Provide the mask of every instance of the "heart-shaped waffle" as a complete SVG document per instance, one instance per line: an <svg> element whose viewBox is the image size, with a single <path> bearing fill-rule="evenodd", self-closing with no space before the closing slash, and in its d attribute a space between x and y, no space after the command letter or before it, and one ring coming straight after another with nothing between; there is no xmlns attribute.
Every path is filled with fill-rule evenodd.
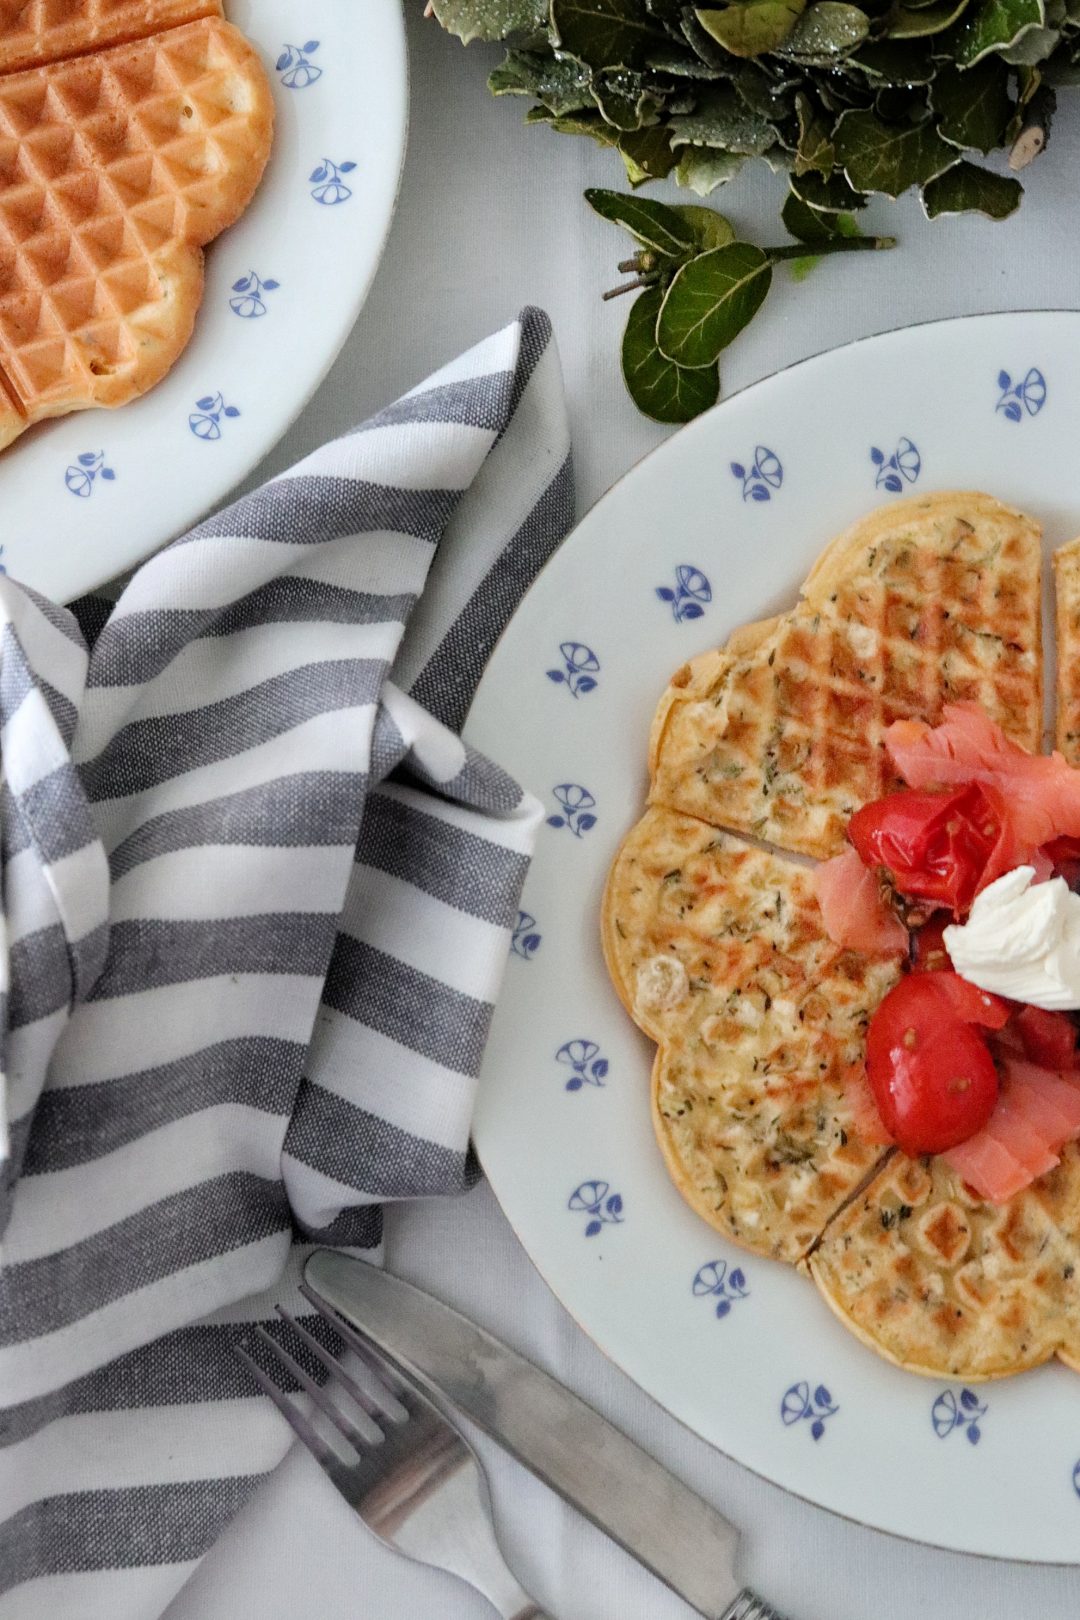
<svg viewBox="0 0 1080 1620"><path fill-rule="evenodd" d="M842 847L847 817L861 804L897 785L883 750L884 730L896 718L938 721L945 702L973 700L1025 747L1037 748L1042 731L1041 544L1037 524L984 495L950 493L891 504L856 525L823 553L790 614L740 631L677 673L660 703L652 729L650 807L622 844L609 876L603 908L603 946L616 988L637 1023L659 1045L652 1080L654 1124L669 1172L694 1209L727 1236L762 1254L792 1262L811 1277L843 1323L883 1355L917 1372L972 1381L1009 1374L1055 1356L1080 1366L1080 1147L1067 1146L1057 1167L1000 1207L981 1200L940 1158L915 1161L881 1145L865 1100L865 1033L871 1014L902 971L898 957L841 950L827 937L807 869L786 852L829 856ZM1079 541L1057 555L1060 744L1074 763L1080 755L1080 545Z"/></svg>
<svg viewBox="0 0 1080 1620"><path fill-rule="evenodd" d="M0 384L0 448L35 421L92 406L120 406L163 378L189 339L203 289L203 246L235 220L251 199L269 154L273 123L272 96L258 56L241 33L214 15L135 40L0 77ZM98 4L59 6L70 24L102 33L106 24L135 14L169 17L183 8L166 0L140 7ZM21 9L37 51L48 45L49 0ZM9 27L0 43L18 38Z"/></svg>

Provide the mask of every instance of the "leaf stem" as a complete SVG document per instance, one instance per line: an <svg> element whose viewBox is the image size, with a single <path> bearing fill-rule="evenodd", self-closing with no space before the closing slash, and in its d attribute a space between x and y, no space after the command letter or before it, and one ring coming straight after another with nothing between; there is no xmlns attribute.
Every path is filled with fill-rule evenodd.
<svg viewBox="0 0 1080 1620"><path fill-rule="evenodd" d="M630 281L602 293L602 301L608 301L617 297L654 284L656 278L652 276L642 276Z"/></svg>
<svg viewBox="0 0 1080 1620"><path fill-rule="evenodd" d="M763 250L770 262L804 258L809 256L818 257L837 253L874 251L892 249L896 244L896 237L843 237L810 243L801 243Z"/></svg>

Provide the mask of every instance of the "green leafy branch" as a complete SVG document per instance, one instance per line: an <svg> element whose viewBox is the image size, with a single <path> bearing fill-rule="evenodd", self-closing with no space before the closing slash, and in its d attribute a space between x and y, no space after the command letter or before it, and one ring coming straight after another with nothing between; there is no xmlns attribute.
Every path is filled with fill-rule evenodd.
<svg viewBox="0 0 1080 1620"><path fill-rule="evenodd" d="M785 225L798 242L766 249L738 239L730 222L714 209L700 205L669 205L604 189L589 189L584 197L600 216L626 229L637 244L637 251L618 266L634 278L604 293L604 299L641 291L632 306L622 342L622 369L628 391L641 412L660 422L681 424L713 405L720 396L719 356L757 314L770 289L775 264L785 261L802 262L834 254L873 251L894 247L895 238L860 235L851 215L814 208L793 195L785 209Z"/></svg>

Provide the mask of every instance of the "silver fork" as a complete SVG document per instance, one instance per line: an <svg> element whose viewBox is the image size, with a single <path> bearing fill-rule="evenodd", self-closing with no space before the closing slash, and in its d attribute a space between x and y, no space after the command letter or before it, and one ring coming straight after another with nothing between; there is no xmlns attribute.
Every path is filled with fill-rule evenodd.
<svg viewBox="0 0 1080 1620"><path fill-rule="evenodd" d="M352 1508L381 1541L416 1561L446 1570L475 1587L505 1620L548 1620L507 1568L494 1536L487 1479L477 1456L461 1434L430 1401L351 1326L330 1313L305 1289L305 1295L356 1355L363 1367L363 1384L281 1306L276 1309L330 1375L323 1387L273 1338L258 1324L253 1331L349 1446L353 1458L347 1461L307 1415L262 1369L241 1345L235 1351L262 1390L270 1397ZM355 1403L352 1415L329 1395L333 1386Z"/></svg>

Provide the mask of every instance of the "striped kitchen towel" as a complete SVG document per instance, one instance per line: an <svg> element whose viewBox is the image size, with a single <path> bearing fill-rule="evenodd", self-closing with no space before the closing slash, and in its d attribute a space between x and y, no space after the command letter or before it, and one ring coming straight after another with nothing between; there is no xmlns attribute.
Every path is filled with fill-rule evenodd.
<svg viewBox="0 0 1080 1620"><path fill-rule="evenodd" d="M475 1081L540 808L456 735L495 637L572 520L571 468L558 359L545 315L531 310L385 411L167 547L136 573L113 608L89 600L70 612L0 579L0 1053L8 1137L0 1223L0 1617L4 1620L146 1620L161 1613L219 1531L285 1451L289 1434L231 1351L279 1300L299 1312L298 1265L316 1242L377 1252L383 1201L459 1191L473 1179L467 1139Z"/></svg>

